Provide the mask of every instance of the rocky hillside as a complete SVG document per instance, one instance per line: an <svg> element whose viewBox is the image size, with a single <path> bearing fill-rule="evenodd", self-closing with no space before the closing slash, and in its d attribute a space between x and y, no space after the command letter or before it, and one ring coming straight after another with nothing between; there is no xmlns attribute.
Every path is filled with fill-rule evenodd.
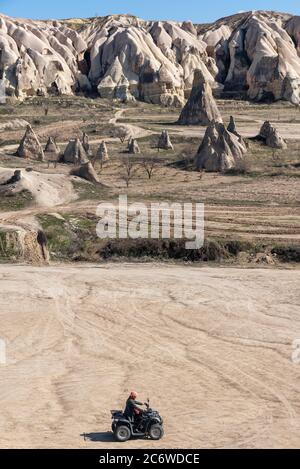
<svg viewBox="0 0 300 469"><path fill-rule="evenodd" d="M39 21L23 20L0 16L0 78L8 96L23 99L29 95L69 94L80 92L93 92L102 97L115 98L125 101L139 99L156 104L181 106L190 92L195 69L201 69L206 79L218 93L224 96L237 93L250 99L259 101L284 99L295 104L300 104L300 17L272 12L249 12L232 16L207 25L194 25L189 22L144 21L135 17L125 15L94 18L89 20Z"/></svg>

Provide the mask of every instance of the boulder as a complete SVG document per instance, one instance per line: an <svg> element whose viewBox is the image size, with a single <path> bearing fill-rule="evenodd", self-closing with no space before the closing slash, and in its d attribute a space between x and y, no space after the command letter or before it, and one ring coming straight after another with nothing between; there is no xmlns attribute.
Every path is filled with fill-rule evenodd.
<svg viewBox="0 0 300 469"><path fill-rule="evenodd" d="M178 124L185 125L207 125L212 122L222 122L222 118L217 106L217 104L213 96L211 86L206 80L202 70L196 70L194 76L193 88L192 89L191 94L179 117Z"/></svg>
<svg viewBox="0 0 300 469"><path fill-rule="evenodd" d="M223 123L213 122L208 126L203 140L196 155L195 160L196 168L199 170L205 169L206 171L219 172L223 172L230 169L238 168L244 163L244 156L247 152L247 148L242 138L228 131Z"/></svg>
<svg viewBox="0 0 300 469"><path fill-rule="evenodd" d="M35 133L30 125L28 125L24 136L21 141L16 153L16 156L23 158L44 161L44 152L40 143Z"/></svg>
<svg viewBox="0 0 300 469"><path fill-rule="evenodd" d="M13 176L11 176L8 180L1 184L2 186L14 184L20 181L22 177L22 175L21 170L15 170Z"/></svg>

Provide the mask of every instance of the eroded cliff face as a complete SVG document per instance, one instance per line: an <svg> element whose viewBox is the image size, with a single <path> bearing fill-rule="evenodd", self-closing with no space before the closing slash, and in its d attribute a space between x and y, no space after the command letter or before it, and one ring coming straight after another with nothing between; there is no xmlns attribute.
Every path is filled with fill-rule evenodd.
<svg viewBox="0 0 300 469"><path fill-rule="evenodd" d="M208 80L215 83L214 76L218 71L213 60L207 56L206 44L198 38L196 30L190 25L183 26L175 23L163 22L145 22L132 17L108 17L105 22L96 19L89 27L83 29L82 34L88 44L89 52L90 70L88 76L92 85L97 87L100 96L116 98L127 100L134 99L142 99L147 102L166 105L183 105L186 89L191 88L193 80L193 73L196 68L202 68Z"/></svg>
<svg viewBox="0 0 300 469"><path fill-rule="evenodd" d="M21 99L31 95L46 95L50 93L67 94L73 93L80 78L79 64L87 47L83 38L75 31L57 22L44 22L25 20L19 20L1 16L0 21L0 77L3 81L8 96L14 96Z"/></svg>
<svg viewBox="0 0 300 469"><path fill-rule="evenodd" d="M272 12L249 12L222 19L210 25L194 25L189 22L144 21L133 16L121 15L83 20L49 21L37 21L14 19L0 15L0 78L7 94L22 99L29 95L70 94L82 91L127 102L139 99L156 104L182 106L191 91L195 70L201 70L211 87L220 92L241 93L250 99L259 101L284 99L295 104L300 104L300 17Z"/></svg>

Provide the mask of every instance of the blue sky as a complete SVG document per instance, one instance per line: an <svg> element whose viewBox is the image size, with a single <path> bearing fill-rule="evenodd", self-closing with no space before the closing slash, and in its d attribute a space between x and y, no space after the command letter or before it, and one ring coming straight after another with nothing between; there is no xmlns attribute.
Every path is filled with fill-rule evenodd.
<svg viewBox="0 0 300 469"><path fill-rule="evenodd" d="M185 20L191 20L195 22L208 22L243 10L246 11L256 9L261 9L283 11L300 15L300 4L299 0L287 0L283 1L271 0L231 0L227 2L224 0L210 0L206 1L194 0L0 0L0 12L12 16L28 18L58 18L81 17L88 17L97 15L102 16L109 14L120 13L130 13L146 19L171 19L180 21Z"/></svg>

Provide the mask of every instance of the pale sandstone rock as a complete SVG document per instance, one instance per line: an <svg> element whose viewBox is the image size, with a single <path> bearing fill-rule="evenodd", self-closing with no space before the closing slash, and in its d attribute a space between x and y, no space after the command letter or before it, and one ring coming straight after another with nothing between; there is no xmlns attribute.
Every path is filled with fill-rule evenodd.
<svg viewBox="0 0 300 469"><path fill-rule="evenodd" d="M97 89L101 97L116 99L126 103L138 99L151 103L167 106L182 106L192 90L194 70L202 70L206 82L218 92L241 94L257 101L284 99L296 105L300 104L300 17L272 12L254 11L223 18L212 24L195 27L191 22L178 23L171 21L145 21L129 15L117 15L104 18L96 18L83 22L78 30L72 29L72 21L37 21L14 19L0 14L0 70L7 96L23 99L31 95L68 94L79 92L90 93Z"/></svg>
<svg viewBox="0 0 300 469"><path fill-rule="evenodd" d="M65 150L63 157L63 161L66 163L79 164L83 164L88 162L88 158L86 153L80 140L79 138L70 140Z"/></svg>
<svg viewBox="0 0 300 469"><path fill-rule="evenodd" d="M60 149L58 145L56 143L55 139L51 137L50 136L46 144L44 151L46 153L53 153L57 155L60 153Z"/></svg>
<svg viewBox="0 0 300 469"><path fill-rule="evenodd" d="M222 123L213 122L208 126L203 140L200 146L197 154L195 158L195 162L197 169L205 169L206 171L219 172L223 172L230 169L238 168L243 162L247 149L245 144L241 137L239 137L228 131Z"/></svg>
<svg viewBox="0 0 300 469"><path fill-rule="evenodd" d="M90 150L89 137L87 133L85 131L83 134L82 141L82 145L86 153L89 154Z"/></svg>
<svg viewBox="0 0 300 469"><path fill-rule="evenodd" d="M188 32L192 34L193 35L197 36L197 31L195 27L191 21L184 21L182 24L182 28L183 30Z"/></svg>
<svg viewBox="0 0 300 469"><path fill-rule="evenodd" d="M101 97L106 98L114 99L115 98L125 103L131 101L135 101L135 98L131 91L136 94L136 89L138 82L138 77L133 74L128 72L124 75L122 66L118 57L116 57L110 67L109 67L105 76L101 81L98 86L98 92Z"/></svg>
<svg viewBox="0 0 300 469"><path fill-rule="evenodd" d="M103 141L101 142L96 154L95 160L97 160L101 162L104 162L109 160L108 150L105 142Z"/></svg>
<svg viewBox="0 0 300 469"><path fill-rule="evenodd" d="M298 55L292 40L286 31L276 24L267 24L258 18L253 18L247 31L245 45L248 56L252 61L251 65L247 73L247 83L249 86L249 90L248 94L251 99L262 100L266 96L276 100L283 98L288 100L295 104L299 103L300 99L300 63Z"/></svg>
<svg viewBox="0 0 300 469"><path fill-rule="evenodd" d="M132 138L131 138L128 143L128 153L131 154L138 154L140 153L140 149L136 139Z"/></svg>
<svg viewBox="0 0 300 469"><path fill-rule="evenodd" d="M173 150L174 148L170 138L169 134L165 129L160 136L158 141L158 145L157 145L159 149L169 150L169 149Z"/></svg>
<svg viewBox="0 0 300 469"><path fill-rule="evenodd" d="M65 27L59 23L55 24L48 22L14 19L0 15L0 68L2 72L7 95L23 99L28 96L35 95L46 95L54 92L58 94L72 94L78 83L77 77L79 73L78 68L78 63L81 59L87 46L83 38L75 31Z"/></svg>
<svg viewBox="0 0 300 469"><path fill-rule="evenodd" d="M298 55L300 58L300 16L295 16L289 20L286 26L286 30L293 40L295 42Z"/></svg>
<svg viewBox="0 0 300 469"><path fill-rule="evenodd" d="M230 116L230 121L228 126L227 129L229 132L234 134L239 137L240 137L240 134L238 133L235 120L233 116Z"/></svg>
<svg viewBox="0 0 300 469"><path fill-rule="evenodd" d="M216 102L213 96L211 88L208 82L206 82L205 77L202 70L196 70L194 76L193 88L189 99L182 111L178 121L179 124L184 125L206 125L213 121L222 122L222 118L217 106Z"/></svg>
<svg viewBox="0 0 300 469"><path fill-rule="evenodd" d="M259 133L259 137L262 138L266 145L272 148L279 149L286 149L287 145L285 141L278 131L269 121L265 121L261 128Z"/></svg>
<svg viewBox="0 0 300 469"><path fill-rule="evenodd" d="M16 153L16 156L23 158L29 159L33 159L43 161L44 159L44 152L38 138L30 125L28 125L24 136L21 141Z"/></svg>
<svg viewBox="0 0 300 469"><path fill-rule="evenodd" d="M86 162L71 170L70 174L84 179L95 184L99 184L101 182L100 181L96 172L91 162Z"/></svg>

